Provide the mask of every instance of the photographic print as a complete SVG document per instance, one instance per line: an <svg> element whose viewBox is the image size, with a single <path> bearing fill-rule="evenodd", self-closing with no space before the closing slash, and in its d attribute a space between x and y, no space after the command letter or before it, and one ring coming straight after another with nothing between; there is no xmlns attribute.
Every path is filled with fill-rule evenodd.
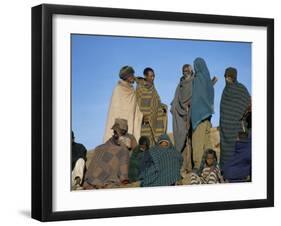
<svg viewBox="0 0 281 226"><path fill-rule="evenodd" d="M72 190L112 188L214 184L220 183L251 182L251 43L221 41L166 39L155 38L104 36L71 34L72 88Z"/></svg>

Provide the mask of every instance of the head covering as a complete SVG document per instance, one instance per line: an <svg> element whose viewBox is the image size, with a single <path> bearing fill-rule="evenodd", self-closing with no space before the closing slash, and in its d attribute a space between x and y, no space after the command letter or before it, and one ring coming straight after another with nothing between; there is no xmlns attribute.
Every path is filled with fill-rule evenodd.
<svg viewBox="0 0 281 226"><path fill-rule="evenodd" d="M214 112L214 89L211 80L209 71L204 59L200 58L196 58L194 62L195 77L193 81L192 95L191 108L191 117L192 127L194 131L199 124L199 123L205 119L206 119L211 116Z"/></svg>
<svg viewBox="0 0 281 226"><path fill-rule="evenodd" d="M231 83L226 83L225 87L222 94L220 105L220 145L221 149L220 162L221 167L230 159L234 152L235 144L239 132L242 131L242 125L241 120L248 107L250 103L250 95L248 91L244 85L240 83L236 80L234 83L230 84ZM237 70L234 68L227 68L225 74L237 77Z"/></svg>
<svg viewBox="0 0 281 226"><path fill-rule="evenodd" d="M141 136L139 140L139 145L146 145L149 149L150 143L150 141L148 137L146 136Z"/></svg>
<svg viewBox="0 0 281 226"><path fill-rule="evenodd" d="M133 68L130 66L125 66L123 67L122 67L119 73L119 75L120 79L125 80L131 76L133 76L135 72Z"/></svg>
<svg viewBox="0 0 281 226"><path fill-rule="evenodd" d="M237 72L236 68L230 67L228 67L225 71L224 77L231 77L235 83L237 80Z"/></svg>
<svg viewBox="0 0 281 226"><path fill-rule="evenodd" d="M116 118L115 121L114 126L113 124L112 129L116 131L116 132L120 132L122 130L128 131L128 124L126 119Z"/></svg>
<svg viewBox="0 0 281 226"><path fill-rule="evenodd" d="M174 150L174 147L168 135L166 134L162 134L158 139L156 147L157 145L160 149L163 147L160 147L160 143L165 142L167 142L169 144L168 147L169 148L173 148Z"/></svg>

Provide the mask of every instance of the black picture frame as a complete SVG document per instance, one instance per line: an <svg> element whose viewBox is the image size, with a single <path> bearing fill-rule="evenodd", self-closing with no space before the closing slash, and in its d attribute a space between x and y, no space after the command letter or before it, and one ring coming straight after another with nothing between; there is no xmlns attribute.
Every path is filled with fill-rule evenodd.
<svg viewBox="0 0 281 226"><path fill-rule="evenodd" d="M58 5L43 4L32 8L32 218L42 221L48 221L116 217L142 215L176 213L184 212L207 211L251 208L266 207L270 207L274 206L274 19L230 16L168 12L124 9ZM187 204L177 204L154 206L122 208L116 208L89 210L78 210L58 212L54 212L52 209L53 196L52 195L52 128L52 112L53 108L52 101L53 96L52 91L53 87L52 80L52 19L55 14L73 15L137 19L207 23L229 25L244 25L251 26L266 27L267 31L267 143L267 198L255 200L219 202Z"/></svg>

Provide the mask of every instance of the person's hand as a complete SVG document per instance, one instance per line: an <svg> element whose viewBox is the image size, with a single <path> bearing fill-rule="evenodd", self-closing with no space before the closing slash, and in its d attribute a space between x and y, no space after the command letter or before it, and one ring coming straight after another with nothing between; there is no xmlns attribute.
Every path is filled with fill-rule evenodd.
<svg viewBox="0 0 281 226"><path fill-rule="evenodd" d="M74 180L75 180L75 185L80 185L81 183L81 178L80 177L76 177Z"/></svg>
<svg viewBox="0 0 281 226"><path fill-rule="evenodd" d="M148 123L149 121L149 117L150 116L146 115L144 116L143 117L143 122Z"/></svg>
<svg viewBox="0 0 281 226"><path fill-rule="evenodd" d="M213 85L215 85L218 80L218 79L215 75L211 80Z"/></svg>

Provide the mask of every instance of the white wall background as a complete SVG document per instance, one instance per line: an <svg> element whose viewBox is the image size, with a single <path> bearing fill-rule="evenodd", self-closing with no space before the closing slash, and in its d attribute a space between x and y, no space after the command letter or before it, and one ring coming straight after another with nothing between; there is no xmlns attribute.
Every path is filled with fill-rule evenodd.
<svg viewBox="0 0 281 226"><path fill-rule="evenodd" d="M38 225L38 222L30 218L31 188L31 93L31 7L42 3L65 4L93 6L127 8L198 13L275 18L275 115L281 115L280 99L281 89L276 85L281 83L281 68L280 63L281 57L280 53L281 49L280 43L281 37L281 18L278 1L269 0L265 1L249 1L239 0L227 1L219 0L207 1L199 0L190 2L186 0L160 1L144 0L140 1L132 0L79 0L38 1L34 0L22 1L1 1L0 25L1 32L0 39L0 105L0 139L1 143L0 178L0 219L1 225ZM154 224L169 225L177 224L190 225L201 225L209 223L219 225L235 225L239 224L248 225L273 223L280 221L277 214L281 211L280 185L281 164L279 164L281 143L281 133L278 129L281 125L281 117L275 117L275 208L267 208L240 210L161 215L91 220L58 222L52 224L69 225L81 224L86 225L150 225Z"/></svg>

